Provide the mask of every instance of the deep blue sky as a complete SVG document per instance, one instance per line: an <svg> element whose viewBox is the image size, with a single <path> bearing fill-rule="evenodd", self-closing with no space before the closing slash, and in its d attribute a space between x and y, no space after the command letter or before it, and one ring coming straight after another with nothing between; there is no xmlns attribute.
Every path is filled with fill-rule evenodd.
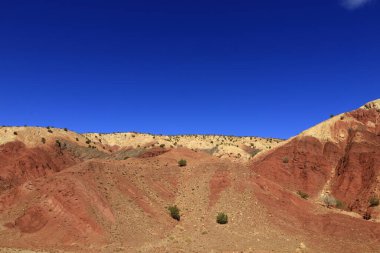
<svg viewBox="0 0 380 253"><path fill-rule="evenodd" d="M95 131L99 132L132 131L170 134L183 133L207 133L264 136L287 138L335 114L357 108L366 102L380 97L380 2L373 1L361 6L354 4L364 0L350 0L344 5L340 0L323 0L177 1L126 1L67 0L57 1L45 0L23 1L0 1L0 125L35 125L65 127L81 132Z"/></svg>

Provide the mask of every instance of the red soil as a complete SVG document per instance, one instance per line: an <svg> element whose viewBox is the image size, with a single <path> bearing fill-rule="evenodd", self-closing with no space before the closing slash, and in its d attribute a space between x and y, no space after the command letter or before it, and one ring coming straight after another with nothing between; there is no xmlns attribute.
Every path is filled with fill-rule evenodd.
<svg viewBox="0 0 380 253"><path fill-rule="evenodd" d="M379 112L373 109L369 110L360 109L345 115L354 117L358 121L348 124L345 120L338 121L331 127L332 135L338 137L344 131L346 137L337 143L330 141L322 141L316 138L308 136L300 136L293 139L291 141L272 151L269 151L267 155L253 162L251 166L255 172L267 178L292 191L300 190L308 193L313 197L317 197L322 191L325 185L329 183L329 189L334 197L343 201L348 210L353 210L362 214L368 211L369 200L371 196L379 196L380 192L380 137L377 132L378 127L363 125L369 122L379 122Z"/></svg>
<svg viewBox="0 0 380 253"><path fill-rule="evenodd" d="M380 155L379 112L374 109L367 110L361 109L347 114L332 125L330 140L305 135L301 135L255 159L248 165L232 161L220 159L205 153L182 148L170 149L155 148L125 160L119 160L118 154L71 145L70 150L51 144L29 147L20 142L12 142L0 146L0 225L0 247L55 251L60 250L78 252L205 252L273 252L305 252L301 245L305 244L308 252L377 252L380 245L380 227L377 220L366 221L360 217L365 212L371 213L373 218L379 217L379 207L369 207L369 198L380 194ZM324 207L318 198L325 190L346 204L346 211ZM167 206L177 204L181 210L181 222L173 220L168 213ZM223 226L215 223L215 215L222 211L229 214L229 223ZM309 200L301 199L296 193L299 189L311 195ZM187 160L187 166L179 167L177 162L181 159ZM118 152L130 151L121 147Z"/></svg>

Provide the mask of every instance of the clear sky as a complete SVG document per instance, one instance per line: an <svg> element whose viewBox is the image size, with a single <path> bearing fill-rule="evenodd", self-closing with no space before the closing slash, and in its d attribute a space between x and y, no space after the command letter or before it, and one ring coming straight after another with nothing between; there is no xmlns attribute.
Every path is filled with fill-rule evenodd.
<svg viewBox="0 0 380 253"><path fill-rule="evenodd" d="M356 0L272 0L164 1L156 0L148 1L46 0L0 1L0 125L32 125L64 127L80 132L108 132L131 131L169 134L188 133L247 135L288 138L334 114L354 109L369 101L380 97L380 1Z"/></svg>

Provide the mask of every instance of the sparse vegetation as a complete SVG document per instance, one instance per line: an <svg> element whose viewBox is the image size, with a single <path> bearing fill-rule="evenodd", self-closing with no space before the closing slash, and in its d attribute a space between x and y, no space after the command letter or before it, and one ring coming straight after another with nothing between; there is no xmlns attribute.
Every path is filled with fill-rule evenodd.
<svg viewBox="0 0 380 253"><path fill-rule="evenodd" d="M216 220L218 224L227 224L228 222L228 218L227 214L223 213L225 212L222 212L218 213Z"/></svg>
<svg viewBox="0 0 380 253"><path fill-rule="evenodd" d="M181 167L183 167L187 165L187 161L183 159L182 159L178 161L178 165Z"/></svg>
<svg viewBox="0 0 380 253"><path fill-rule="evenodd" d="M299 190L298 192L297 190L297 194L302 198L305 199L305 200L309 198L309 195L308 194L304 192Z"/></svg>
<svg viewBox="0 0 380 253"><path fill-rule="evenodd" d="M289 162L289 158L288 157L284 157L283 159L283 163L288 163Z"/></svg>
<svg viewBox="0 0 380 253"><path fill-rule="evenodd" d="M16 131L12 134L17 135L18 135L18 133Z"/></svg>
<svg viewBox="0 0 380 253"><path fill-rule="evenodd" d="M41 140L41 141L44 145L46 143L46 139L42 137Z"/></svg>
<svg viewBox="0 0 380 253"><path fill-rule="evenodd" d="M180 221L180 209L175 205L171 206L169 206L168 209L172 218L178 221Z"/></svg>
<svg viewBox="0 0 380 253"><path fill-rule="evenodd" d="M260 152L262 151L259 149L254 148L254 145L253 148L251 152L249 152L252 158L253 157L255 156Z"/></svg>
<svg viewBox="0 0 380 253"><path fill-rule="evenodd" d="M379 198L375 196L371 197L369 201L370 205L370 207L374 207L379 206L380 202Z"/></svg>
<svg viewBox="0 0 380 253"><path fill-rule="evenodd" d="M327 208L333 207L341 209L344 209L345 207L345 205L341 200L337 199L330 195L325 195L322 199L325 204Z"/></svg>
<svg viewBox="0 0 380 253"><path fill-rule="evenodd" d="M370 213L366 212L363 216L363 219L368 220L370 220L372 218Z"/></svg>
<svg viewBox="0 0 380 253"><path fill-rule="evenodd" d="M69 130L67 128L63 128L65 129L63 130L67 132Z"/></svg>
<svg viewBox="0 0 380 253"><path fill-rule="evenodd" d="M337 201L336 200L333 196L329 195L325 195L322 199L325 205L329 208L335 206L336 206Z"/></svg>
<svg viewBox="0 0 380 253"><path fill-rule="evenodd" d="M163 148L165 147L165 144L161 144L160 147Z"/></svg>
<svg viewBox="0 0 380 253"><path fill-rule="evenodd" d="M335 207L339 209L345 209L346 206L345 203L340 200L336 199Z"/></svg>

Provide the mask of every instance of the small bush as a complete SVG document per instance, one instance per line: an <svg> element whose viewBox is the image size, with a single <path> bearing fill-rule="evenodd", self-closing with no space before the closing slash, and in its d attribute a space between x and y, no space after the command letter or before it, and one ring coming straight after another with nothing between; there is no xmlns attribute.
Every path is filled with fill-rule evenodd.
<svg viewBox="0 0 380 253"><path fill-rule="evenodd" d="M53 132L50 128L48 131L49 133L53 133Z"/></svg>
<svg viewBox="0 0 380 253"><path fill-rule="evenodd" d="M310 196L306 193L302 191L297 191L297 193L300 197L304 199L308 199L309 197Z"/></svg>
<svg viewBox="0 0 380 253"><path fill-rule="evenodd" d="M69 130L67 128L63 128L65 129L63 130L67 132Z"/></svg>
<svg viewBox="0 0 380 253"><path fill-rule="evenodd" d="M371 214L367 212L363 215L363 219L368 220L372 219L371 218Z"/></svg>
<svg viewBox="0 0 380 253"><path fill-rule="evenodd" d="M18 135L18 133L16 131L12 134L17 135Z"/></svg>
<svg viewBox="0 0 380 253"><path fill-rule="evenodd" d="M173 206L169 206L168 209L172 218L178 221L180 221L180 209L175 205Z"/></svg>
<svg viewBox="0 0 380 253"><path fill-rule="evenodd" d="M345 203L340 200L336 199L335 207L339 209L345 209L346 206Z"/></svg>
<svg viewBox="0 0 380 253"><path fill-rule="evenodd" d="M46 143L46 139L45 138L41 138L41 141L44 145Z"/></svg>
<svg viewBox="0 0 380 253"><path fill-rule="evenodd" d="M289 161L288 157L284 157L283 159L283 163L288 163Z"/></svg>
<svg viewBox="0 0 380 253"><path fill-rule="evenodd" d="M182 159L178 161L178 165L181 167L183 167L187 165L187 161L183 159Z"/></svg>
<svg viewBox="0 0 380 253"><path fill-rule="evenodd" d="M373 197L370 198L369 203L370 203L370 207L375 207L379 205L380 203L380 201L378 197L373 196Z"/></svg>
<svg viewBox="0 0 380 253"><path fill-rule="evenodd" d="M323 198L323 201L328 208L333 207L331 206L336 206L336 200L333 196L327 195L326 194Z"/></svg>
<svg viewBox="0 0 380 253"><path fill-rule="evenodd" d="M220 213L218 213L216 220L218 224L227 224L228 222L228 218L227 214L226 214L222 212Z"/></svg>
<svg viewBox="0 0 380 253"><path fill-rule="evenodd" d="M322 200L326 206L327 207L329 208L334 207L340 209L346 209L346 204L342 201L338 199L337 199L331 195L326 195L322 197Z"/></svg>
<svg viewBox="0 0 380 253"><path fill-rule="evenodd" d="M161 144L160 147L163 148L165 147L165 144Z"/></svg>

